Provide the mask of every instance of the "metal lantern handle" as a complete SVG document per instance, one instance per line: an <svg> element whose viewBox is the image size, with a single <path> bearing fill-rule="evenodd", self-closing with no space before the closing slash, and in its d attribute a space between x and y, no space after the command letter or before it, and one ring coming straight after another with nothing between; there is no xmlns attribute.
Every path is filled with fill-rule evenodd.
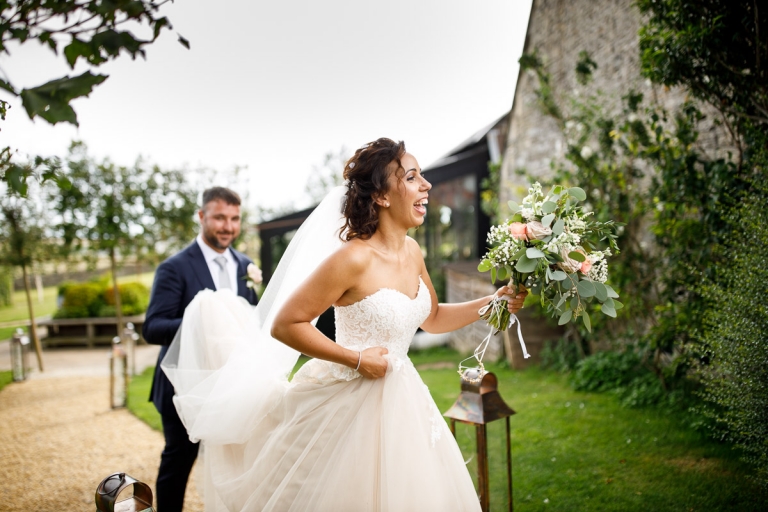
<svg viewBox="0 0 768 512"><path fill-rule="evenodd" d="M95 495L95 500L98 512L119 512L123 510L134 512L152 510L153 495L151 489L147 484L143 483L124 473L114 473L103 480L97 488ZM117 502L117 498L124 489L133 484L133 492L132 503L126 503L129 507L122 507L119 505L128 501Z"/></svg>

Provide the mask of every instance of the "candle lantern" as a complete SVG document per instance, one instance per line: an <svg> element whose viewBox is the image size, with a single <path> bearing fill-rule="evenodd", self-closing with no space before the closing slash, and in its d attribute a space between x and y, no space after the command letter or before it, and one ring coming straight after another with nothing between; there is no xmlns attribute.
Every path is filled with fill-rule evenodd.
<svg viewBox="0 0 768 512"><path fill-rule="evenodd" d="M483 512L487 512L490 506L489 485L489 473L487 447L487 437L486 424L496 420L506 419L506 450L508 505L509 512L513 512L512 475L510 434L510 422L509 417L516 413L504 401L497 390L498 381L494 373L486 373L476 369L469 369L461 376L461 392L455 404L443 415L450 419L451 432L456 436L455 427L456 421L475 426L476 432L476 452L478 463L478 483L481 508Z"/></svg>
<svg viewBox="0 0 768 512"><path fill-rule="evenodd" d="M136 356L136 345L140 337L136 332L134 324L129 321L124 329L122 338L127 357L128 365L129 375L134 376L136 375L136 364L135 360Z"/></svg>
<svg viewBox="0 0 768 512"><path fill-rule="evenodd" d="M128 373L127 356L122 346L120 337L117 336L113 338L112 349L110 357L110 402L111 408L125 407L127 402Z"/></svg>
<svg viewBox="0 0 768 512"><path fill-rule="evenodd" d="M155 512L152 507L153 497L151 489L148 485L135 479L124 473L114 473L103 480L99 485L95 494L95 499L97 512ZM121 494L130 487L133 495L120 499Z"/></svg>
<svg viewBox="0 0 768 512"><path fill-rule="evenodd" d="M27 377L27 356L30 339L24 333L23 329L17 328L11 340L10 352L13 382L24 381Z"/></svg>

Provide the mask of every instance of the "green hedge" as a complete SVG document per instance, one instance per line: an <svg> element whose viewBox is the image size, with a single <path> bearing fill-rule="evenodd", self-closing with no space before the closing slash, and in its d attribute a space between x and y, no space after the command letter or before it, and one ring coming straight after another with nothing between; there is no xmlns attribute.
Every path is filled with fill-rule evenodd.
<svg viewBox="0 0 768 512"><path fill-rule="evenodd" d="M56 318L114 317L116 314L114 296L114 288L108 285L109 280L102 280L83 283L63 283L59 287L59 295L62 304L53 316ZM145 312L149 302L149 289L141 283L132 282L118 285L119 289L123 314L127 316L136 315Z"/></svg>

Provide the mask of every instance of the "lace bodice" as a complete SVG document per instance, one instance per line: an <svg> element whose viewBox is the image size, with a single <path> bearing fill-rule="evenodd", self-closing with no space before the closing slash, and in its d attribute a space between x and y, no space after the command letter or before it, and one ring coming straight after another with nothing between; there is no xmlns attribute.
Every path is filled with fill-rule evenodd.
<svg viewBox="0 0 768 512"><path fill-rule="evenodd" d="M379 346L387 348L392 357L405 357L414 334L430 313L431 305L431 298L427 287L419 276L419 288L416 298L411 299L400 291L384 288L351 305L335 307L336 341L339 345L358 350Z"/></svg>
<svg viewBox="0 0 768 512"><path fill-rule="evenodd" d="M400 291L384 288L353 304L335 307L336 343L352 350L362 350L376 346L388 348L388 358L394 370L399 371L405 367L415 374L415 370L407 357L407 353L414 334L431 312L431 298L428 288L419 276L419 289L415 298L411 299ZM361 376L358 372L345 366L318 359L314 359L302 367L293 377L292 382L297 385L304 382L325 383L341 380L352 380Z"/></svg>

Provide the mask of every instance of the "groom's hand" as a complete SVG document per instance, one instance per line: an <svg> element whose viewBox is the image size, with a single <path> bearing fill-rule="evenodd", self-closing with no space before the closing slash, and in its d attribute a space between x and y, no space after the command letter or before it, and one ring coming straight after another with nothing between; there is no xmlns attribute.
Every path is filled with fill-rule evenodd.
<svg viewBox="0 0 768 512"><path fill-rule="evenodd" d="M383 377L386 373L388 362L383 356L387 354L388 350L382 347L372 347L362 351L360 366L358 370L361 375L366 378L374 379Z"/></svg>

